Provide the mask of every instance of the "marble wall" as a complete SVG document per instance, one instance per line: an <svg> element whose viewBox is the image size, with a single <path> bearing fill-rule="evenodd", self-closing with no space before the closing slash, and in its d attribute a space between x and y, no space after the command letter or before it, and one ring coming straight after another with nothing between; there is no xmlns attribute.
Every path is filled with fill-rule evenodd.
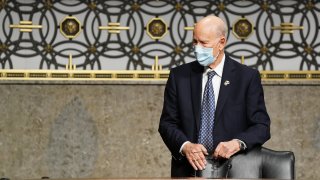
<svg viewBox="0 0 320 180"><path fill-rule="evenodd" d="M125 177L170 177L170 156L157 131L163 100L164 82L119 82L49 81L45 82L29 81L1 81L0 86L0 177L19 178L39 178L46 176L53 178L83 178L87 177L100 178ZM320 179L320 172L316 170L320 165L320 112L320 82L303 81L299 82L289 81L264 82L265 97L268 110L272 119L272 139L264 146L277 150L290 150L294 152L296 157L296 171L297 179Z"/></svg>

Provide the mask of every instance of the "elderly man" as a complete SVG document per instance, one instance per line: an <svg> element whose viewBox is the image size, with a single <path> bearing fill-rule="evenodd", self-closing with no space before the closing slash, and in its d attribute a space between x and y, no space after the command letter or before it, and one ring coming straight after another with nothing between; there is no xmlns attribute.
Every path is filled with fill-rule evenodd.
<svg viewBox="0 0 320 180"><path fill-rule="evenodd" d="M212 15L202 19L196 24L193 34L193 42L196 61L186 64L180 66L172 69L165 89L163 109L159 126L159 132L164 142L172 153L172 160L171 177L187 177L194 176L196 170L203 170L206 165L208 157L221 158L229 158L237 152L249 150L256 146L260 146L270 138L270 120L265 106L263 90L261 83L259 72L233 60L223 52L226 45L226 24L219 18Z"/></svg>

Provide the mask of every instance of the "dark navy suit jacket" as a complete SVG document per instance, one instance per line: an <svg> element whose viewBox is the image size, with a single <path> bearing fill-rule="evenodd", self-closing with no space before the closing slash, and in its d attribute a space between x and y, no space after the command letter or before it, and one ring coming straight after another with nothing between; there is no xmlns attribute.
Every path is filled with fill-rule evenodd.
<svg viewBox="0 0 320 180"><path fill-rule="evenodd" d="M226 55L217 105L215 113L214 138L214 149L219 142L228 141L236 138L244 141L249 149L261 145L270 138L270 120L266 110L262 85L259 72L235 61ZM184 142L189 141L193 143L197 143L198 136L200 125L201 97L202 87L202 76L205 68L196 61L179 66L171 70L165 89L163 109L159 126L159 132L164 142L173 156L172 160L171 177L186 177L191 176L195 172L184 156L179 153L180 148ZM224 82L229 81L229 84Z"/></svg>

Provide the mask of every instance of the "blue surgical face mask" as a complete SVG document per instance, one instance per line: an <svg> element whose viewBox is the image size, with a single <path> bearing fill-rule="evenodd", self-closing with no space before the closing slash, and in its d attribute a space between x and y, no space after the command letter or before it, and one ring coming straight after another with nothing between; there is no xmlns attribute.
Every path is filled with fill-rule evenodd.
<svg viewBox="0 0 320 180"><path fill-rule="evenodd" d="M194 53L197 61L203 66L208 66L214 62L220 53L220 50L216 57L213 56L213 48L207 47L203 47L199 45L197 45L193 48L195 48Z"/></svg>

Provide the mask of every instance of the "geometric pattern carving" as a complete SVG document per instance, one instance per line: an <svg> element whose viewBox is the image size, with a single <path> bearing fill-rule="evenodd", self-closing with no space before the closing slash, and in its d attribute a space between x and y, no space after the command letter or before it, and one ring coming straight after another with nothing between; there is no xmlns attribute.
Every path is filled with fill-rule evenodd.
<svg viewBox="0 0 320 180"><path fill-rule="evenodd" d="M149 36L153 39L162 39L167 32L167 26L163 19L161 18L153 18L148 22L147 27L147 32Z"/></svg>
<svg viewBox="0 0 320 180"><path fill-rule="evenodd" d="M319 36L320 30L320 1L301 1L297 0L287 1L216 1L206 0L184 1L158 0L145 1L127 0L101 1L97 0L83 1L78 0L68 1L18 1L0 1L0 22L2 26L0 30L0 69L65 69L70 53L78 70L151 70L156 55L159 59L159 64L165 70L194 60L192 41L192 31L185 30L185 27L193 27L199 19L207 15L212 14L219 16L226 21L228 27L226 52L232 57L240 62L241 57L244 56L244 64L259 70L320 70L320 40ZM28 21L43 28L33 30L29 33L24 33L10 27L10 25L19 24L20 21ZM110 23L123 26L126 30L118 33L105 33L100 27ZM65 16L69 19L64 21Z"/></svg>
<svg viewBox="0 0 320 180"><path fill-rule="evenodd" d="M235 22L235 24L233 26L233 34L239 39L244 39L248 38L248 37L253 31L253 26L251 22L247 19L246 18L242 18Z"/></svg>
<svg viewBox="0 0 320 180"><path fill-rule="evenodd" d="M76 17L68 16L64 18L60 24L60 30L64 37L65 36L67 38L74 38L80 34L81 28L81 24L79 20Z"/></svg>

